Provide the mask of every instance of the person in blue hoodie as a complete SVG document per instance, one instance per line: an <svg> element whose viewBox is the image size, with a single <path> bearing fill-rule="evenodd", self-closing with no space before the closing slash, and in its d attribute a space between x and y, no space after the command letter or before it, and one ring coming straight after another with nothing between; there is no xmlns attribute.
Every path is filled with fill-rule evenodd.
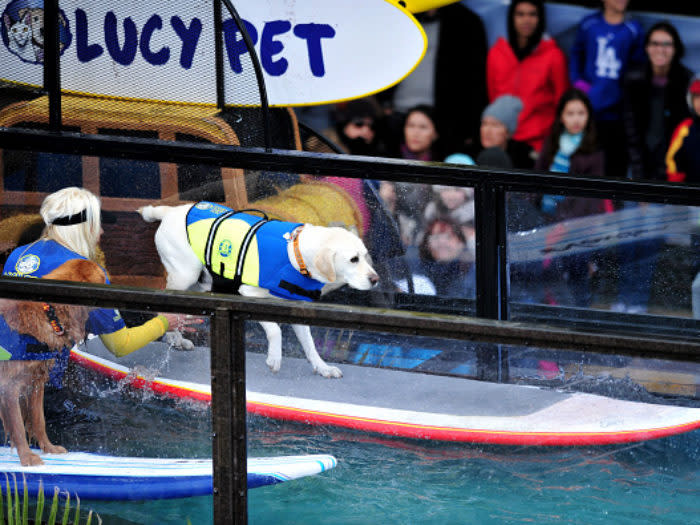
<svg viewBox="0 0 700 525"><path fill-rule="evenodd" d="M626 178L627 163L626 159L625 132L622 120L623 77L630 65L642 63L645 59L644 42L644 34L640 23L629 18L627 14L628 0L602 0L603 9L584 18L579 25L569 59L569 74L573 86L585 92L591 100L599 134L598 138L606 156L606 176Z"/></svg>

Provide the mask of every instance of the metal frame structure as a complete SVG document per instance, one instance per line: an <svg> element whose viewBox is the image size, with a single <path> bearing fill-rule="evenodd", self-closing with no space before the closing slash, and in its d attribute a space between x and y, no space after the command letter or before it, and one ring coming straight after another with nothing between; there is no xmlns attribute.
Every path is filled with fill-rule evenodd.
<svg viewBox="0 0 700 525"><path fill-rule="evenodd" d="M498 321L441 315L419 315L408 313L389 313L367 308L305 303L301 305L277 300L272 301L211 294L133 289L111 286L53 282L44 280L0 278L0 297L17 300L36 300L137 310L176 312L210 316L211 322L211 364L213 449L214 471L214 522L218 524L247 524L247 478L245 357L244 322L252 320L262 320L350 328L417 336L436 336L469 341L526 344L549 348L574 349L633 356L654 357L677 360L696 360L700 354L700 340L691 341L642 338L635 335L615 335L553 328L545 325L527 325Z"/></svg>
<svg viewBox="0 0 700 525"><path fill-rule="evenodd" d="M62 131L49 132L18 129L0 129L0 148L200 164L297 173L331 173L348 177L453 185L473 185L475 189L477 242L477 318L378 311L363 308L320 304L304 305L167 291L151 291L27 280L0 279L0 297L15 299L71 302L76 304L159 311L174 311L211 316L212 376L212 411L215 496L214 513L216 523L247 523L245 360L244 322L248 320L267 320L288 323L301 323L413 335L423 335L502 344L516 344L688 361L697 361L700 356L700 332L671 337L667 332L656 336L622 331L613 327L608 330L575 330L550 326L507 322L507 297L503 294L505 271L505 194L509 191L530 191L691 205L700 205L700 187L660 183L609 180L437 164L284 151L103 136L88 136Z"/></svg>
<svg viewBox="0 0 700 525"><path fill-rule="evenodd" d="M214 475L214 521L221 524L247 523L245 346L243 325L247 320L265 320L289 323L300 323L505 344L516 344L678 360L697 361L700 356L700 336L692 328L673 338L668 333L641 336L612 327L608 330L587 330L508 322L506 238L506 194L512 190L686 205L700 205L700 186L594 178L414 162L400 160L359 158L343 155L271 150L267 101L262 74L252 44L230 0L214 0L216 29L220 34L222 3L237 23L249 47L260 86L266 148L248 148L104 136L86 136L61 130L61 89L58 44L58 0L45 0L46 41L57 45L46 46L44 86L49 98L50 132L0 128L0 148L133 159L310 174L331 174L344 177L475 187L476 264L477 276L476 318L379 311L364 308L316 304L293 305L278 301L264 301L208 294L133 289L45 281L0 278L0 298L51 301L129 309L178 312L210 316L211 322L212 368L211 372ZM217 67L217 107L224 109L223 49L220 35L215 40Z"/></svg>

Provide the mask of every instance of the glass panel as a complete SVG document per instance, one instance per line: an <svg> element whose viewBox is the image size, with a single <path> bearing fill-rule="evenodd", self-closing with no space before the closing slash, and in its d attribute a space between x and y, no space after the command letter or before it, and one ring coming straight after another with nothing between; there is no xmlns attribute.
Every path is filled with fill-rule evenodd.
<svg viewBox="0 0 700 525"><path fill-rule="evenodd" d="M11 191L23 191L50 192L55 191L66 185L81 185L82 177L82 167L81 158L75 155L57 154L50 155L42 153L9 151L2 157L3 167L3 175L4 189Z"/></svg>
<svg viewBox="0 0 700 525"><path fill-rule="evenodd" d="M364 195L370 195L371 228L367 235L370 245L374 247L373 258L384 274L383 285L395 307L445 312L474 314L475 310L475 246L473 188L440 186L382 181L368 181Z"/></svg>
<svg viewBox="0 0 700 525"><path fill-rule="evenodd" d="M42 482L46 497L50 503L55 484L70 495L72 517L79 497L83 523L89 510L97 513L103 522L147 523L159 515L158 523L175 523L172 513L163 511L161 497L176 498L179 523L189 518L192 523L211 523L213 519L211 485L212 432L210 407L209 326L207 318L171 314L158 318L153 313L90 308L72 305L0 299L0 429L11 441L0 448L0 472L16 473L20 493L23 489L23 477L28 472L49 469ZM187 329L197 327L196 346L187 352L178 351L162 339L164 319ZM31 513L33 517L39 485L37 477L26 475ZM45 277L68 280L77 269L69 261ZM196 390L178 384L184 369L199 386ZM33 438L30 450L24 442L25 427ZM25 424L12 410L20 411L20 403L26 412ZM35 465L18 472L18 462ZM37 271L50 262L48 257L42 257ZM65 477L50 474L60 468ZM123 500L146 500L126 505ZM43 516L47 519L50 505L46 505ZM40 421L45 415L45 432Z"/></svg>
<svg viewBox="0 0 700 525"><path fill-rule="evenodd" d="M582 308L586 311L562 310L561 315L585 318L610 318L607 313L594 313L589 310L634 314L648 314L685 319L693 317L693 284L698 271L697 252L697 226L698 208L692 207L616 201L567 196L513 193L508 195L508 258L510 281L510 300L514 319L523 319L535 310L523 304Z"/></svg>
<svg viewBox="0 0 700 525"><path fill-rule="evenodd" d="M573 509L570 491L574 489L577 520L595 521L601 510L614 519L645 514L665 521L670 503L678 520L693 515L697 465L697 431L653 439L641 429L658 429L662 414L675 413L694 420L700 411L700 367L697 363L653 360L566 350L468 342L316 327L311 329L317 350L329 365L340 368L342 379L325 379L315 375L289 325L280 327L283 352L279 373L272 373L266 364L267 341L263 330L251 322L246 329L249 418L248 455L331 454L339 460L336 469L294 482L295 497L281 502L278 497L255 490L249 492L250 523L267 523L290 512L301 522L322 522L330 509L335 523L351 523L360 515L372 515L372 522L451 522L456 511L476 522L524 520L555 521ZM464 490L468 485L471 495L465 501Z"/></svg>
<svg viewBox="0 0 700 525"><path fill-rule="evenodd" d="M133 197L158 199L161 193L160 184L160 171L158 162L146 161L138 161L110 158L101 158L99 163L100 177L100 194L106 197L119 197L124 198ZM158 132L110 129L100 129L99 134L145 138L158 138Z"/></svg>

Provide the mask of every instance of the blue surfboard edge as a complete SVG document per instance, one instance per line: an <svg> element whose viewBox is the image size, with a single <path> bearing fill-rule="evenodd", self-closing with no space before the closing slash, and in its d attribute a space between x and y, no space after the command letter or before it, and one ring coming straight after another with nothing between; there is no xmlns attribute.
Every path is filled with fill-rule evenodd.
<svg viewBox="0 0 700 525"><path fill-rule="evenodd" d="M159 462L173 460L169 468L176 469L181 465L185 467L176 475L161 474L155 475L135 474L126 468L124 474L81 474L80 460L70 467L70 472L47 472L51 467L21 467L15 451L6 446L0 448L0 485L6 488L5 474L11 487L16 483L19 490L23 492L25 482L29 495L36 496L42 487L45 494L51 494L57 487L61 493L77 494L83 500L135 501L206 496L213 494L213 476L211 472L201 472L203 459L152 458L154 470L168 470ZM298 456L278 456L249 458L247 481L249 489L277 484L307 476L322 473L337 466L337 459L329 454ZM82 469L93 468L101 461L123 460L125 465L131 461L138 461L142 467L150 458L124 458L85 453L76 453L86 466ZM61 458L66 456L49 455L43 456L48 466L52 463L62 463ZM189 463L197 465L197 471L189 474L185 471ZM203 462L213 465L209 459Z"/></svg>

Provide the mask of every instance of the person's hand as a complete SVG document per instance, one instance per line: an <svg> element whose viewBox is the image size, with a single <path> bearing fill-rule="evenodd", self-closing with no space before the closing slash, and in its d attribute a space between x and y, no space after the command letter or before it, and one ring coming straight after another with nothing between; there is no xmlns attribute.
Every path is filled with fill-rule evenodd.
<svg viewBox="0 0 700 525"><path fill-rule="evenodd" d="M195 331L194 325L201 324L203 323L203 319L199 317L194 317L190 315L167 313L160 313L167 319L169 326L169 330L184 331Z"/></svg>

